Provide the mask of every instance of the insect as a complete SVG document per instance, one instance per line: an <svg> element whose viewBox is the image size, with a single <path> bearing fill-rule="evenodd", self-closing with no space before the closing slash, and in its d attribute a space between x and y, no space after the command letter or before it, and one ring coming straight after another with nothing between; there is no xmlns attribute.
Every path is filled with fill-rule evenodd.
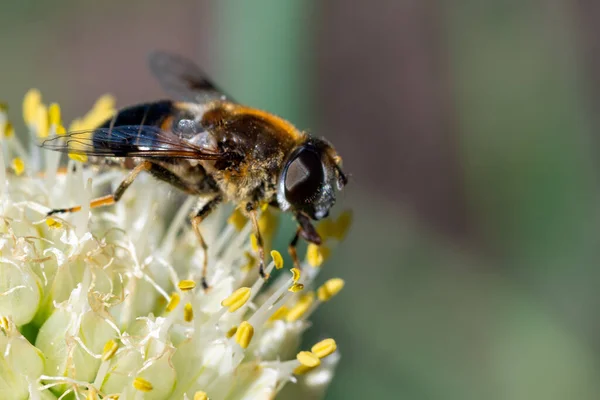
<svg viewBox="0 0 600 400"><path fill-rule="evenodd" d="M144 171L190 195L199 196L197 211L191 215L192 226L204 252L201 284L206 290L208 261L207 246L198 226L220 203L231 202L241 207L253 224L254 233L257 238L260 274L264 279L264 248L256 212L263 203L293 214L298 226L288 248L295 265L299 265L296 246L300 237L312 243L321 244L321 239L311 221L326 218L336 199L336 190L341 190L347 183L347 178L341 167L341 159L330 143L300 131L287 121L270 113L239 104L219 90L193 62L181 56L163 52L153 52L149 58L149 68L163 88L175 100L164 100L130 106L119 110L116 115L94 130L72 132L45 140L40 146L48 149L87 156L90 163L115 165L130 170L129 174L112 194L92 200L91 208L115 204L139 174ZM47 215L79 211L81 206L51 210Z"/></svg>

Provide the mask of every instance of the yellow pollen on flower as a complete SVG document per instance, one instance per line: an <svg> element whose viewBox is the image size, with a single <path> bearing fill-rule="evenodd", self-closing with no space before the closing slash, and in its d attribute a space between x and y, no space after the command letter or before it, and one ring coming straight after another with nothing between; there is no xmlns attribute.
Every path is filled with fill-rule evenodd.
<svg viewBox="0 0 600 400"><path fill-rule="evenodd" d="M302 351L297 354L296 358L301 364L301 365L312 368L316 367L320 365L320 361L319 357L311 352L307 351Z"/></svg>
<svg viewBox="0 0 600 400"><path fill-rule="evenodd" d="M229 338L233 337L236 333L238 328L237 326L233 326L233 327L229 329L226 333L226 337Z"/></svg>
<svg viewBox="0 0 600 400"><path fill-rule="evenodd" d="M14 127L11 122L6 122L4 129L3 136L6 138L10 138L14 136Z"/></svg>
<svg viewBox="0 0 600 400"><path fill-rule="evenodd" d="M314 301L314 293L310 292L300 298L300 299L288 312L285 318L287 322L293 322L299 319L309 310L312 305Z"/></svg>
<svg viewBox="0 0 600 400"><path fill-rule="evenodd" d="M250 271L255 268L255 267L257 263L256 257L249 252L250 251L246 251L245 250L244 255L247 261L247 263L241 267L242 272L246 272Z"/></svg>
<svg viewBox="0 0 600 400"><path fill-rule="evenodd" d="M87 155L83 154L69 153L68 156L72 160L84 163L87 162L88 158Z"/></svg>
<svg viewBox="0 0 600 400"><path fill-rule="evenodd" d="M328 238L333 237L336 229L335 222L332 218L326 218L319 222L316 227L317 232L321 237L324 240Z"/></svg>
<svg viewBox="0 0 600 400"><path fill-rule="evenodd" d="M337 219L335 225L335 229L333 233L333 237L334 237L338 240L343 240L347 233L352 223L352 211L348 210L342 213Z"/></svg>
<svg viewBox="0 0 600 400"><path fill-rule="evenodd" d="M301 276L301 272L297 267L296 269L295 267L290 270L292 272L293 278L294 283L297 283Z"/></svg>
<svg viewBox="0 0 600 400"><path fill-rule="evenodd" d="M283 267L284 262L282 257L280 253L276 250L272 250L270 253L274 263L276 269L282 269Z"/></svg>
<svg viewBox="0 0 600 400"><path fill-rule="evenodd" d="M178 284L179 289L183 291L188 291L192 290L196 287L196 283L192 280L181 280Z"/></svg>
<svg viewBox="0 0 600 400"><path fill-rule="evenodd" d="M321 341L312 346L311 352L321 359L328 356L337 350L337 345L334 339L330 338Z"/></svg>
<svg viewBox="0 0 600 400"><path fill-rule="evenodd" d="M61 124L56 127L56 134L59 135L64 135L66 134L66 130L64 126Z"/></svg>
<svg viewBox="0 0 600 400"><path fill-rule="evenodd" d="M323 263L330 255L330 249L324 245L319 246L310 242L307 248L306 259L309 264L313 267L320 267Z"/></svg>
<svg viewBox="0 0 600 400"><path fill-rule="evenodd" d="M207 393L202 391L196 391L194 395L193 400L207 400L209 399Z"/></svg>
<svg viewBox="0 0 600 400"><path fill-rule="evenodd" d="M83 118L78 121L78 129L92 129L97 126L98 126L113 116L115 112L115 100L113 96L109 95L102 95L96 102L92 108Z"/></svg>
<svg viewBox="0 0 600 400"><path fill-rule="evenodd" d="M242 230L246 224L248 220L247 218L239 208L236 208L232 213L228 219L228 223L232 225L238 232Z"/></svg>
<svg viewBox="0 0 600 400"><path fill-rule="evenodd" d="M298 375L302 375L312 370L317 367L308 367L303 365L299 365L298 367L293 370L293 374Z"/></svg>
<svg viewBox="0 0 600 400"><path fill-rule="evenodd" d="M241 287L235 291L229 296L220 303L224 307L228 307L228 312L233 312L237 310L243 306L247 302L251 295L251 289L248 287Z"/></svg>
<svg viewBox="0 0 600 400"><path fill-rule="evenodd" d="M341 291L345 284L344 280L340 278L334 278L327 281L321 286L317 289L317 293L319 300L324 302L327 301Z"/></svg>
<svg viewBox="0 0 600 400"><path fill-rule="evenodd" d="M269 319L269 321L274 321L280 319L284 319L289 311L289 309L287 306L283 305L277 310L273 313Z"/></svg>
<svg viewBox="0 0 600 400"><path fill-rule="evenodd" d="M248 347L252 339L254 332L254 328L248 321L244 321L239 326L235 335L235 339L238 344L244 349Z"/></svg>
<svg viewBox="0 0 600 400"><path fill-rule="evenodd" d="M3 316L1 317L0 318L0 328L5 329L3 330L8 331L10 327L10 321L7 317Z"/></svg>
<svg viewBox="0 0 600 400"><path fill-rule="evenodd" d="M153 390L153 385L148 381L143 378L139 377L136 377L133 382L133 387L137 390L143 392L149 392Z"/></svg>
<svg viewBox="0 0 600 400"><path fill-rule="evenodd" d="M62 227L63 226L62 223L52 218L47 218L46 221L46 225L51 228L58 229Z"/></svg>
<svg viewBox="0 0 600 400"><path fill-rule="evenodd" d="M166 312L170 312L176 309L180 302L180 297L179 293L175 292L173 292L166 306Z"/></svg>
<svg viewBox="0 0 600 400"><path fill-rule="evenodd" d="M5 102L0 102L0 113L6 113L8 110L8 104Z"/></svg>
<svg viewBox="0 0 600 400"><path fill-rule="evenodd" d="M191 303L186 303L184 306L184 311L183 309L184 317L184 321L189 322L191 322L192 321L194 317L193 308Z"/></svg>
<svg viewBox="0 0 600 400"><path fill-rule="evenodd" d="M38 137L43 138L48 137L49 131L48 108L43 104L39 104L35 114L34 120L34 124L36 128L36 133Z"/></svg>
<svg viewBox="0 0 600 400"><path fill-rule="evenodd" d="M37 113L38 107L41 103L41 94L39 90L35 89L30 89L26 94L23 101L23 116L24 120L28 125L34 122Z"/></svg>
<svg viewBox="0 0 600 400"><path fill-rule="evenodd" d="M110 339L112 340L107 341L105 345L104 346L101 358L102 361L106 361L112 358L118 349L118 343L114 340Z"/></svg>
<svg viewBox="0 0 600 400"><path fill-rule="evenodd" d="M288 291L295 293L296 293L304 289L304 285L300 283L294 283L293 285L288 288Z"/></svg>
<svg viewBox="0 0 600 400"><path fill-rule="evenodd" d="M48 109L48 117L50 125L60 126L61 122L61 110L59 104L55 103L51 103Z"/></svg>
<svg viewBox="0 0 600 400"><path fill-rule="evenodd" d="M87 392L86 399L87 400L95 400L99 399L97 391L93 388L89 388Z"/></svg>
<svg viewBox="0 0 600 400"><path fill-rule="evenodd" d="M278 224L278 215L267 205L267 207L263 209L259 217L258 222L259 228L264 240L267 245L271 242L274 235L276 231Z"/></svg>
<svg viewBox="0 0 600 400"><path fill-rule="evenodd" d="M23 160L21 158L17 157L12 160L12 165L11 163L12 168L17 176L18 176L22 175L25 169L25 165Z"/></svg>

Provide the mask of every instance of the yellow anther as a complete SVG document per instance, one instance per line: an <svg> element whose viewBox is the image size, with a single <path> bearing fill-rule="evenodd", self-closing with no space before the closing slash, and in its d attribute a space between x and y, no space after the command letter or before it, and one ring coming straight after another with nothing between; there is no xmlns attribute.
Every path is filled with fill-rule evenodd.
<svg viewBox="0 0 600 400"><path fill-rule="evenodd" d="M105 94L98 98L97 100L94 105L93 104L92 110L110 110L114 109L116 104L116 100L114 96L109 94Z"/></svg>
<svg viewBox="0 0 600 400"><path fill-rule="evenodd" d="M320 361L319 357L311 352L307 351L302 351L297 354L296 358L301 364L301 365L312 368L316 367L320 365Z"/></svg>
<svg viewBox="0 0 600 400"><path fill-rule="evenodd" d="M8 111L8 104L5 102L0 102L0 113L7 113Z"/></svg>
<svg viewBox="0 0 600 400"><path fill-rule="evenodd" d="M287 289L290 290L288 291L295 293L296 293L304 289L304 285L300 283L295 283Z"/></svg>
<svg viewBox="0 0 600 400"><path fill-rule="evenodd" d="M269 321L274 321L280 319L284 319L289 311L289 309L286 305L282 306L277 310L273 313L269 319Z"/></svg>
<svg viewBox="0 0 600 400"><path fill-rule="evenodd" d="M64 126L61 124L56 127L56 134L59 135L64 135L66 134L66 130Z"/></svg>
<svg viewBox="0 0 600 400"><path fill-rule="evenodd" d="M0 318L0 328L5 329L3 330L8 331L10 328L10 321L7 317L3 316L1 317Z"/></svg>
<svg viewBox="0 0 600 400"><path fill-rule="evenodd" d="M82 162L82 163L87 162L88 158L87 155L83 154L69 153L68 156L71 159L75 161Z"/></svg>
<svg viewBox="0 0 600 400"><path fill-rule="evenodd" d="M113 116L115 112L114 105L115 107L115 100L113 96L109 95L104 95L98 99L92 108L83 118L78 121L77 126L78 130L95 128Z"/></svg>
<svg viewBox="0 0 600 400"><path fill-rule="evenodd" d="M276 269L282 269L284 264L283 259L280 253L276 250L272 250L270 253L274 263Z"/></svg>
<svg viewBox="0 0 600 400"><path fill-rule="evenodd" d="M41 94L39 90L35 89L30 89L26 94L23 101L23 116L24 120L28 125L34 122L37 113L38 107L41 103Z"/></svg>
<svg viewBox="0 0 600 400"><path fill-rule="evenodd" d="M12 160L12 168L17 176L18 176L22 175L25 169L25 165L23 160L21 158L17 157Z"/></svg>
<svg viewBox="0 0 600 400"><path fill-rule="evenodd" d="M312 346L311 352L321 359L328 356L337 350L337 345L334 339L330 338L321 341Z"/></svg>
<svg viewBox="0 0 600 400"><path fill-rule="evenodd" d="M309 310L312 305L314 301L314 293L311 292L301 297L299 301L289 310L286 316L286 321L291 322L295 321L299 319Z"/></svg>
<svg viewBox="0 0 600 400"><path fill-rule="evenodd" d="M314 267L320 267L323 263L329 256L330 252L329 248L324 245L318 246L310 242L307 248L306 259L309 264Z"/></svg>
<svg viewBox="0 0 600 400"><path fill-rule="evenodd" d="M252 250L256 253L256 251L257 253L259 248L258 246L258 242L255 234L251 234L250 237L250 241Z"/></svg>
<svg viewBox="0 0 600 400"><path fill-rule="evenodd" d="M300 269L294 267L289 271L291 271L293 275L293 279L294 283L297 283L301 276L301 272Z"/></svg>
<svg viewBox="0 0 600 400"><path fill-rule="evenodd" d="M189 322L191 322L192 321L194 317L193 308L191 304L192 303L186 303L184 306L184 321Z"/></svg>
<svg viewBox="0 0 600 400"><path fill-rule="evenodd" d="M62 223L52 218L47 218L46 220L46 224L48 227L57 229L62 227L63 226Z"/></svg>
<svg viewBox="0 0 600 400"><path fill-rule="evenodd" d="M48 109L48 117L50 125L60 126L61 122L61 110L59 104L55 103L51 103Z"/></svg>
<svg viewBox="0 0 600 400"><path fill-rule="evenodd" d="M236 333L238 328L237 326L233 326L233 327L229 329L226 333L226 337L229 338L233 337Z"/></svg>
<svg viewBox="0 0 600 400"><path fill-rule="evenodd" d="M173 292L166 306L166 312L170 312L176 309L180 302L180 297L179 293L175 292Z"/></svg>
<svg viewBox="0 0 600 400"><path fill-rule="evenodd" d="M196 391L194 395L193 400L207 400L209 399L207 393L202 391Z"/></svg>
<svg viewBox="0 0 600 400"><path fill-rule="evenodd" d="M221 306L228 307L228 312L233 312L237 310L243 306L247 302L250 297L251 293L251 289L248 287L241 287L235 291L229 296L221 302Z"/></svg>
<svg viewBox="0 0 600 400"><path fill-rule="evenodd" d="M343 240L346 235L352 223L352 211L348 210L342 213L337 219L335 224L335 228L333 236L338 240Z"/></svg>
<svg viewBox="0 0 600 400"><path fill-rule="evenodd" d="M326 218L326 219L321 220L316 227L317 232L323 240L327 240L326 239L334 236L334 233L336 229L335 222L334 220L330 218Z"/></svg>
<svg viewBox="0 0 600 400"><path fill-rule="evenodd" d="M49 130L48 109L44 104L39 104L36 111L34 119L34 123L36 131L37 137L44 138L48 137Z"/></svg>
<svg viewBox="0 0 600 400"><path fill-rule="evenodd" d="M248 220L247 218L239 208L236 208L233 212L228 219L228 223L234 226L234 227L238 232L241 231L246 224Z"/></svg>
<svg viewBox="0 0 600 400"><path fill-rule="evenodd" d="M148 381L143 378L139 377L136 377L133 382L133 387L137 390L143 392L149 392L153 390L153 385Z"/></svg>
<svg viewBox="0 0 600 400"><path fill-rule="evenodd" d="M267 248L270 247L270 244L278 226L278 214L274 212L272 208L267 208L262 211L259 217L258 222L259 228L265 242Z"/></svg>
<svg viewBox="0 0 600 400"><path fill-rule="evenodd" d="M254 332L254 328L249 322L245 321L240 324L237 330L235 337L236 342L244 349L246 349L250 343L252 339Z"/></svg>
<svg viewBox="0 0 600 400"><path fill-rule="evenodd" d="M117 351L118 349L118 343L114 340L110 339L112 340L108 340L104 346L101 358L102 361L106 361L112 358Z"/></svg>
<svg viewBox="0 0 600 400"><path fill-rule="evenodd" d="M196 287L196 283L192 280L181 280L178 284L179 289L183 291L188 291L192 290Z"/></svg>
<svg viewBox="0 0 600 400"><path fill-rule="evenodd" d="M314 369L316 367L309 367L302 365L300 365L293 370L293 374L298 375L302 375Z"/></svg>
<svg viewBox="0 0 600 400"><path fill-rule="evenodd" d="M343 279L339 278L334 278L327 281L321 286L317 289L317 294L320 301L327 301L338 293L343 288L345 283Z"/></svg>
<svg viewBox="0 0 600 400"><path fill-rule="evenodd" d="M4 129L4 133L3 134L5 138L10 138L14 136L14 127L11 122L6 122Z"/></svg>

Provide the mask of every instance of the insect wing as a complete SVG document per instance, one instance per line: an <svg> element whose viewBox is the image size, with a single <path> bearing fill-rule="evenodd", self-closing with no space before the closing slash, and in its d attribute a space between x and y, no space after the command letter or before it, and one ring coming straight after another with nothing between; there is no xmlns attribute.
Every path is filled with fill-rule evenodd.
<svg viewBox="0 0 600 400"><path fill-rule="evenodd" d="M59 135L48 139L41 143L41 147L52 150L73 154L107 157L127 157L158 158L165 157L194 159L217 160L225 157L225 153L218 153L213 150L195 145L171 133L154 126L142 125L131 125L70 132L65 135Z"/></svg>
<svg viewBox="0 0 600 400"><path fill-rule="evenodd" d="M165 91L176 99L204 104L204 103L216 100L231 100L207 78L206 74L192 61L182 56L161 51L155 51L149 55L148 62L150 70L158 80Z"/></svg>

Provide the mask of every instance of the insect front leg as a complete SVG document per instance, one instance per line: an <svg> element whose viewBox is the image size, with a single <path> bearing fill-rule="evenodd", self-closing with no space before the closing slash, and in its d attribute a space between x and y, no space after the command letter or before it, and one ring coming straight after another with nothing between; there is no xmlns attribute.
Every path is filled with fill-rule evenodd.
<svg viewBox="0 0 600 400"><path fill-rule="evenodd" d="M126 190L133 182L140 172L150 170L152 165L149 161L144 161L132 169L130 173L117 188L114 193L91 200L90 204L90 208L95 208L114 204L119 201ZM58 209L53 209L47 213L47 217L58 213L67 213L76 212L81 210L81 206L74 206L74 207Z"/></svg>
<svg viewBox="0 0 600 400"><path fill-rule="evenodd" d="M191 220L194 231L198 239L203 250L204 256L201 281L202 286L205 290L209 288L206 277L207 277L208 263L208 247L203 237L199 227L200 223L211 213L222 200L222 196L217 196L205 203L197 212L195 216Z"/></svg>
<svg viewBox="0 0 600 400"><path fill-rule="evenodd" d="M288 247L288 252L290 255L296 268L300 268L300 262L299 262L296 249L299 238L300 237L304 238L307 241L314 244L319 245L322 243L322 239L314 227L310 219L303 214L299 213L295 215L295 217L299 225L294 236L291 241Z"/></svg>

